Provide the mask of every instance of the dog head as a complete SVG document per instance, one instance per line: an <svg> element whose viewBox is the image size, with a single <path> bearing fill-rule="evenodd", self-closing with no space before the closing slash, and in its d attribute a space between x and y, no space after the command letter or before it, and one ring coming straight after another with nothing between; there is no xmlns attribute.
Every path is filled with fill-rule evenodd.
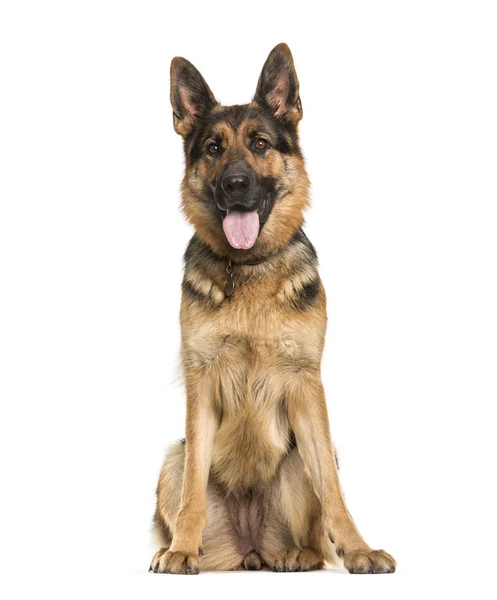
<svg viewBox="0 0 497 600"><path fill-rule="evenodd" d="M187 219L193 224L199 237L219 255L241 260L271 254L286 245L303 221L303 213L308 203L309 184L298 139L298 124L302 116L299 85L291 53L286 44L279 44L270 53L263 67L252 103L225 107L219 104L199 71L187 59L176 57L171 64L171 99L175 131L183 137L186 169L182 185L182 206Z"/></svg>

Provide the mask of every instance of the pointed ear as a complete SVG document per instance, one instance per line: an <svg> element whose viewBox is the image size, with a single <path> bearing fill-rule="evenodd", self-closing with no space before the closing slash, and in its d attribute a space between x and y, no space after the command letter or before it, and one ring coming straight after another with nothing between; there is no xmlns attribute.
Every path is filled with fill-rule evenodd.
<svg viewBox="0 0 497 600"><path fill-rule="evenodd" d="M187 60L181 57L174 57L171 63L170 78L171 84L170 93L170 97L173 110L174 128L176 132L184 137L187 136L195 125L198 118L214 107L217 103L214 96L199 71Z"/></svg>
<svg viewBox="0 0 497 600"><path fill-rule="evenodd" d="M280 43L270 53L264 65L258 83L254 100L260 105L269 107L278 118L296 123L302 118L303 113L299 93L299 84L291 52L288 46L284 43Z"/></svg>

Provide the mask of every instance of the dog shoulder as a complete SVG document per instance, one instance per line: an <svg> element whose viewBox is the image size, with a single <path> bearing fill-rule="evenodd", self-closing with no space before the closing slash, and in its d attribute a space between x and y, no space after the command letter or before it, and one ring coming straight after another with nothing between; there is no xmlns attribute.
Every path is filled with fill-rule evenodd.
<svg viewBox="0 0 497 600"><path fill-rule="evenodd" d="M298 229L287 250L287 259L288 275L282 281L277 296L278 301L295 311L306 311L318 305L325 300L324 288L319 275L317 254L314 247L305 234L302 229Z"/></svg>
<svg viewBox="0 0 497 600"><path fill-rule="evenodd" d="M225 294L221 286L218 260L212 251L195 235L194 235L190 241L185 252L184 259L184 275L182 285L183 294L192 303L206 309L218 306L222 303L225 298Z"/></svg>

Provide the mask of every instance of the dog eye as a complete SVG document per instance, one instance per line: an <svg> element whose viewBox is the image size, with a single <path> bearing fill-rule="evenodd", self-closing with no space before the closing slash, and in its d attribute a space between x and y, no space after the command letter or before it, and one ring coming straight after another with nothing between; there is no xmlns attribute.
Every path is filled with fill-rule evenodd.
<svg viewBox="0 0 497 600"><path fill-rule="evenodd" d="M265 139L261 138L257 138L255 142L255 147L259 150L263 150L267 148L268 147L268 143Z"/></svg>
<svg viewBox="0 0 497 600"><path fill-rule="evenodd" d="M212 143L209 143L207 148L209 153L212 155L218 154L220 152L220 148L218 144L214 142L210 142Z"/></svg>

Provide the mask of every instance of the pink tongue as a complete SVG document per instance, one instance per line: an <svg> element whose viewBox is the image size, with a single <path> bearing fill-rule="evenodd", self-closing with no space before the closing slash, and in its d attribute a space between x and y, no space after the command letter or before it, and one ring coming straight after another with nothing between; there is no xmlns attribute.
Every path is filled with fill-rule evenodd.
<svg viewBox="0 0 497 600"><path fill-rule="evenodd" d="M259 216L257 211L246 212L230 211L225 218L223 222L223 228L227 239L231 246L238 249L249 249L255 244L259 231Z"/></svg>

